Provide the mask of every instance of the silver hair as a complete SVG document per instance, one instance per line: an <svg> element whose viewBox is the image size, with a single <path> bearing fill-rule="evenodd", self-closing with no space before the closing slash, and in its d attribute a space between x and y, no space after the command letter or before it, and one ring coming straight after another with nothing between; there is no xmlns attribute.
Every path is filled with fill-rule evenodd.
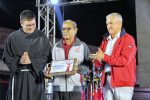
<svg viewBox="0 0 150 100"><path fill-rule="evenodd" d="M70 23L71 22L74 28L77 28L77 25L75 21L68 19L70 20L66 20L62 23L65 24L63 23L68 23L69 22Z"/></svg>
<svg viewBox="0 0 150 100"><path fill-rule="evenodd" d="M121 14L114 12L115 13L111 13L106 16L106 20L110 17L115 17L116 20L122 23L123 21Z"/></svg>

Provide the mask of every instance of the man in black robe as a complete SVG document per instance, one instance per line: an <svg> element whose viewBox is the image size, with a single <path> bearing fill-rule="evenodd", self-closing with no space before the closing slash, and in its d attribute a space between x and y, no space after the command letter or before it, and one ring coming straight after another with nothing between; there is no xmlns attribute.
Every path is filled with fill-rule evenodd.
<svg viewBox="0 0 150 100"><path fill-rule="evenodd" d="M47 62L50 57L50 47L49 40L44 33L37 29L36 26L36 20L35 15L32 11L28 10L25 10L21 12L20 17L20 21L21 27L20 29L16 31L11 33L8 38L4 49L3 58L4 61L7 65L11 73L11 77L7 95L7 100L44 100L44 94L45 90L44 85L44 80L43 69Z"/></svg>

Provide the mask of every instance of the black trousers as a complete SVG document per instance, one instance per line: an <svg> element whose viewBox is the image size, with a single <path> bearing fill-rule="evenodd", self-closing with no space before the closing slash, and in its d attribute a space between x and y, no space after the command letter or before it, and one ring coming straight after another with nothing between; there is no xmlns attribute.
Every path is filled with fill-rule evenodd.
<svg viewBox="0 0 150 100"><path fill-rule="evenodd" d="M81 92L79 91L63 92L55 92L54 90L53 95L53 100L81 100Z"/></svg>

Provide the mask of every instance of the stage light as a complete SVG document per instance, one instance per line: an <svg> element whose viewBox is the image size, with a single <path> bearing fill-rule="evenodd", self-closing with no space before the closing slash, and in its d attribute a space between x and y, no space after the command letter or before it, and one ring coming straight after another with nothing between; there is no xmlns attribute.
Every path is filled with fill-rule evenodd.
<svg viewBox="0 0 150 100"><path fill-rule="evenodd" d="M54 3L54 5L58 3L59 0L50 0L53 5Z"/></svg>

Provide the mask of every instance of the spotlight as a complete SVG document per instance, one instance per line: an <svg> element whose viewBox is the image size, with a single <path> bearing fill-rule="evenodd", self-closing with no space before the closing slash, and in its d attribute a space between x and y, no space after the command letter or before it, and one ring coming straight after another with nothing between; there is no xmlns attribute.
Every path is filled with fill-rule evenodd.
<svg viewBox="0 0 150 100"><path fill-rule="evenodd" d="M56 4L57 4L59 0L50 0L51 3L55 5Z"/></svg>

